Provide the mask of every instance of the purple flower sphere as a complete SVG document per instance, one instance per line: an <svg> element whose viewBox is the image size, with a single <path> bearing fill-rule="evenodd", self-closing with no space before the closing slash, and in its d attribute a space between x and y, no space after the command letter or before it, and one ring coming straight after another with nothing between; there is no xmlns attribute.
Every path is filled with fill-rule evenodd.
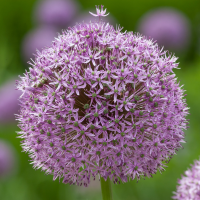
<svg viewBox="0 0 200 200"><path fill-rule="evenodd" d="M161 8L156 10L148 12L148 13L143 16L139 22L139 26L138 29L141 33L154 39L160 44L158 45L164 45L165 49L180 50L185 50L189 43L190 39L190 25L188 20L185 15L178 11L174 9L166 8Z"/></svg>
<svg viewBox="0 0 200 200"><path fill-rule="evenodd" d="M0 141L0 179L5 177L12 173L13 169L17 166L15 166L14 152L12 148L12 146L11 146L7 143L1 140Z"/></svg>
<svg viewBox="0 0 200 200"><path fill-rule="evenodd" d="M14 122L15 120L14 114L17 113L20 108L18 102L18 97L19 99L21 92L17 90L16 91L15 85L15 81L13 80L11 80L7 82L0 87L0 100L1 98L0 105L0 124L9 123Z"/></svg>
<svg viewBox="0 0 200 200"><path fill-rule="evenodd" d="M57 32L57 29L52 27L47 26L43 26L31 31L25 36L23 41L22 44L22 53L23 59L27 62L33 55L36 51L37 50L41 51L42 49L43 48L48 47L51 45L52 41L55 37Z"/></svg>
<svg viewBox="0 0 200 200"><path fill-rule="evenodd" d="M197 159L194 163L194 165L191 165L191 169L189 169L185 172L185 176L182 176L182 178L178 180L178 182L177 191L175 192L174 193L173 199L180 200L200 200L200 161L198 160Z"/></svg>
<svg viewBox="0 0 200 200"><path fill-rule="evenodd" d="M99 175L105 179L109 178L115 183L119 181L126 182L137 177L139 180L141 176L150 177L159 170L163 171L164 163L169 161L184 140L183 129L187 128L187 121L185 117L189 113L183 96L184 91L176 80L173 69L178 67L177 58L167 54L158 47L158 45L142 36L131 32L122 32L120 26L115 30L113 26L100 21L79 24L65 31L55 39L51 46L38 53L34 61L30 62L30 71L25 73L16 87L22 91L21 102L21 111L18 117L21 137L23 141L23 150L29 153L35 168L40 168L48 174L54 174L54 179L63 177L63 183L67 183L88 186L91 176Z"/></svg>
<svg viewBox="0 0 200 200"><path fill-rule="evenodd" d="M38 1L38 2L35 9L34 16L38 22L42 24L49 25L57 27L65 27L73 18L77 12L79 7L76 1L74 0L41 0L43 1Z"/></svg>

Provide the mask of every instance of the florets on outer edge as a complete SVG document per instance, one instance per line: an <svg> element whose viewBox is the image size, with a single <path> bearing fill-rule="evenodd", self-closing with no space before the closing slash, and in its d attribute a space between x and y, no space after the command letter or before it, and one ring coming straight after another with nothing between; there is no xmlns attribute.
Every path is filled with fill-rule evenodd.
<svg viewBox="0 0 200 200"><path fill-rule="evenodd" d="M177 192L174 192L174 196L171 198L178 200L200 200L200 162L199 160L194 162L194 165L191 165L191 169L189 169L185 172L185 176L182 176L182 178L178 180Z"/></svg>
<svg viewBox="0 0 200 200"><path fill-rule="evenodd" d="M96 10L97 14L95 14L91 12L89 12L90 14L96 17L102 17L100 16L106 17L104 16L110 15L108 14L110 13L106 14L106 8L104 11L103 8L105 6L101 5L101 9L99 9L99 6L96 6Z"/></svg>
<svg viewBox="0 0 200 200"><path fill-rule="evenodd" d="M23 139L23 149L30 154L35 168L41 168L48 174L54 174L54 179L63 177L63 182L67 183L88 186L91 174L94 178L97 174L105 179L109 178L115 183L120 181L124 182L136 178L140 180L140 176L149 177L156 173L157 169L162 171L164 166L181 146L180 142L184 142L184 136L183 129L187 128L186 116L188 112L183 94L184 92L176 81L175 75L172 70L178 66L176 57L169 55L159 49L158 45L142 36L131 32L121 32L121 28L115 29L110 25L100 21L96 22L78 24L61 34L53 41L52 46L38 53L29 71L24 74L17 86L23 93L21 97L21 109L19 117L21 131L19 133Z"/></svg>

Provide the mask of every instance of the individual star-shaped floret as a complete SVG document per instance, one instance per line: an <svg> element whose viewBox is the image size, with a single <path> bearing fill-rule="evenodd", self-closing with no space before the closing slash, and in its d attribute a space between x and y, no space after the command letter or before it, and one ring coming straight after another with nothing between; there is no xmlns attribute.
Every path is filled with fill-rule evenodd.
<svg viewBox="0 0 200 200"><path fill-rule="evenodd" d="M99 9L99 6L96 6L96 10L97 14L95 14L91 12L89 12L90 14L96 17L100 17L103 16L104 17L109 15L109 12L108 14L104 14L106 13L106 8L104 11L103 8L105 6L101 5L101 9Z"/></svg>

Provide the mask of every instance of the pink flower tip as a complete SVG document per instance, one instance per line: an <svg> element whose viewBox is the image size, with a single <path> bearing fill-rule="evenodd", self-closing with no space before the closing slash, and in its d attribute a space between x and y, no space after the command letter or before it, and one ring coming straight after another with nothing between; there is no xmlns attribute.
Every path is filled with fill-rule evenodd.
<svg viewBox="0 0 200 200"><path fill-rule="evenodd" d="M101 17L101 16L105 17L109 15L109 12L108 14L104 14L106 13L106 8L104 11L103 8L105 6L101 5L101 9L99 9L99 6L96 6L96 10L97 14L95 14L91 12L89 12L90 14L96 17Z"/></svg>

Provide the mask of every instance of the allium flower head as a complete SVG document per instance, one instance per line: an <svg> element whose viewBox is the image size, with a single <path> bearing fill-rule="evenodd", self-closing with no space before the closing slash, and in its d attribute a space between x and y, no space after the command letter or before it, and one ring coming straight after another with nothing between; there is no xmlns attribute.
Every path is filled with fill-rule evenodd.
<svg viewBox="0 0 200 200"><path fill-rule="evenodd" d="M5 83L6 84L1 85L0 90L0 100L1 98L0 105L0 111L1 109L0 116L0 124L11 123L11 122L15 122L15 119L14 114L18 112L19 108L18 101L17 99L20 97L21 93L20 91L16 90L15 85L15 81L13 80L11 80Z"/></svg>
<svg viewBox="0 0 200 200"><path fill-rule="evenodd" d="M57 27L66 27L66 26L73 18L76 14L79 8L79 7L76 1L74 0L39 0L37 4L34 13L34 18L40 23L45 25L49 25Z"/></svg>
<svg viewBox="0 0 200 200"><path fill-rule="evenodd" d="M2 140L0 140L0 179L5 177L12 173L13 169L16 168L16 164L14 156L14 152L11 145L10 145L6 142Z"/></svg>
<svg viewBox="0 0 200 200"><path fill-rule="evenodd" d="M33 54L35 54L36 50L37 50L41 51L43 48L51 46L51 43L54 38L57 34L57 29L53 27L47 26L41 26L27 33L23 40L22 45L22 53L23 59L27 62L32 56L33 58Z"/></svg>
<svg viewBox="0 0 200 200"><path fill-rule="evenodd" d="M142 36L131 32L122 32L120 27L115 28L103 21L79 24L65 31L54 40L51 47L42 50L31 64L30 71L25 73L17 87L23 92L21 98L21 112L18 118L21 130L20 134L23 139L23 149L30 154L35 168L40 168L48 173L54 175L54 179L62 177L64 183L76 184L81 185L82 183L87 186L90 181L91 176L99 175L105 179L109 178L115 183L120 180L125 182L136 177L140 180L141 176L150 176L159 170L163 170L164 162L168 162L176 150L180 148L184 138L183 130L188 126L185 118L188 112L181 87L176 81L173 69L178 67L177 58L161 50L158 45Z"/></svg>
<svg viewBox="0 0 200 200"><path fill-rule="evenodd" d="M191 165L191 169L189 169L185 172L185 176L182 176L182 178L178 180L178 182L177 191L175 192L174 193L173 199L180 200L200 200L200 161L198 160L197 159L194 163L194 165Z"/></svg>
<svg viewBox="0 0 200 200"><path fill-rule="evenodd" d="M190 24L186 16L182 13L174 9L168 8L162 8L154 10L153 10L147 13L140 19L138 29L141 33L149 37L149 36L158 42L159 45L164 45L165 49L169 49L173 50L184 51L188 45L190 41Z"/></svg>

